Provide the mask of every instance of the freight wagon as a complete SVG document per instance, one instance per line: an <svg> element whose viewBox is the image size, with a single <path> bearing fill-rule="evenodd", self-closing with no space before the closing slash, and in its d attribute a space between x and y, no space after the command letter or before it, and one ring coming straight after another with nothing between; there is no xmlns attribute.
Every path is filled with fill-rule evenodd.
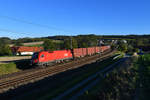
<svg viewBox="0 0 150 100"><path fill-rule="evenodd" d="M53 63L60 62L64 60L69 59L78 58L90 55L90 56L96 54L96 53L100 53L105 51L111 48L109 47L111 46L102 46L100 47L96 47L82 48L78 48L71 50L65 50L49 51L42 51L34 53L31 60L31 64L34 65L49 65Z"/></svg>

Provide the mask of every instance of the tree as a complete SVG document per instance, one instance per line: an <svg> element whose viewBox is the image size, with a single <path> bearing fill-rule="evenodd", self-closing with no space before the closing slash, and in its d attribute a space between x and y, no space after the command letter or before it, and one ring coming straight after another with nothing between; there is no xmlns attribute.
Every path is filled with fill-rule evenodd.
<svg viewBox="0 0 150 100"><path fill-rule="evenodd" d="M134 49L132 45L128 45L128 52L132 53Z"/></svg>
<svg viewBox="0 0 150 100"><path fill-rule="evenodd" d="M1 37L0 40L1 43L10 44L11 43L11 39L7 37Z"/></svg>
<svg viewBox="0 0 150 100"><path fill-rule="evenodd" d="M112 43L111 48L113 51L116 47L116 45L114 44L113 45Z"/></svg>
<svg viewBox="0 0 150 100"><path fill-rule="evenodd" d="M17 46L23 46L23 44L21 42L17 41L17 43L16 41L14 45Z"/></svg>
<svg viewBox="0 0 150 100"><path fill-rule="evenodd" d="M79 44L78 43L78 47L83 48L95 46L97 46L97 40L98 40L97 36L90 34L92 35L78 35L76 38Z"/></svg>
<svg viewBox="0 0 150 100"><path fill-rule="evenodd" d="M44 50L50 51L48 50L52 51L56 49L53 42L51 42L53 41L48 39L46 40L45 40L43 44Z"/></svg>
<svg viewBox="0 0 150 100"><path fill-rule="evenodd" d="M126 52L128 50L127 45L126 43L120 43L118 49L120 50L118 51Z"/></svg>
<svg viewBox="0 0 150 100"><path fill-rule="evenodd" d="M71 40L69 39L65 39L64 42L64 48L67 49L71 49Z"/></svg>
<svg viewBox="0 0 150 100"><path fill-rule="evenodd" d="M78 44L76 39L74 38L72 38L72 47L74 48L78 48Z"/></svg>
<svg viewBox="0 0 150 100"><path fill-rule="evenodd" d="M137 48L135 48L134 51L135 52L139 53L141 51Z"/></svg>
<svg viewBox="0 0 150 100"><path fill-rule="evenodd" d="M71 41L72 43L72 48L78 48L78 44L75 38L72 38L72 40L70 39L65 39L64 42L64 48L67 49L71 49Z"/></svg>
<svg viewBox="0 0 150 100"><path fill-rule="evenodd" d="M138 39L137 38L136 43L137 48L139 46L143 46L144 44L142 40L143 39Z"/></svg>
<svg viewBox="0 0 150 100"><path fill-rule="evenodd" d="M0 43L0 56L8 55L12 55L12 52L8 44L2 43Z"/></svg>

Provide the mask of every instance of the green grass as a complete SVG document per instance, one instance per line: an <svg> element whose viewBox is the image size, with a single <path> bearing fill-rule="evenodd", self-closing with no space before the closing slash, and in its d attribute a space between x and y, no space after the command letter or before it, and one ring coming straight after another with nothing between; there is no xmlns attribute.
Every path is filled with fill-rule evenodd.
<svg viewBox="0 0 150 100"><path fill-rule="evenodd" d="M124 52L118 51L114 54L116 54L124 56L126 54Z"/></svg>
<svg viewBox="0 0 150 100"><path fill-rule="evenodd" d="M150 89L150 83L149 85L150 81L150 54L147 54L140 56L136 64L136 66L135 66L138 72L137 74L138 84L137 82L137 87L139 90L139 97L138 95L139 100L149 100L150 96L149 97L149 92L148 92Z"/></svg>
<svg viewBox="0 0 150 100"><path fill-rule="evenodd" d="M44 45L40 44L35 44L33 45L26 45L24 46L35 47L40 47Z"/></svg>
<svg viewBox="0 0 150 100"><path fill-rule="evenodd" d="M15 63L10 63L8 64L0 64L0 75L8 74L11 73L19 71L19 69L17 68Z"/></svg>

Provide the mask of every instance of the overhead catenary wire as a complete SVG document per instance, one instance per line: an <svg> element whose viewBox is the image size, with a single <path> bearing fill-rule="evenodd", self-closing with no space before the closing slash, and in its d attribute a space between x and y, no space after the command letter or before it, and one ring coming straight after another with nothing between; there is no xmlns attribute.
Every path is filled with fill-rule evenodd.
<svg viewBox="0 0 150 100"><path fill-rule="evenodd" d="M27 24L39 27L45 28L51 30L64 31L62 32L70 33L70 37L71 47L70 45L71 49L73 48L72 43L72 37L73 35L71 34L75 32L73 32L67 31L63 29L59 29L54 27L51 27L49 26L36 23L34 23L30 21L23 20L21 19L8 16L0 15L0 18L4 18L7 19L18 22ZM17 33L22 34L23 34L31 36L31 34L20 32L13 31L8 29L0 29L0 31L8 32L15 33L19 34ZM33 34L33 33L32 32L32 34Z"/></svg>
<svg viewBox="0 0 150 100"><path fill-rule="evenodd" d="M3 18L14 21L27 24L39 27L44 28L51 30L55 30L65 32L69 34L70 34L71 42L71 48L73 48L72 45L72 33L73 33L75 32L66 31L66 30L53 27L47 26L49 25L44 25L36 23L29 21L23 20L21 19L8 16L0 15L0 18ZM0 31L14 33L28 35L30 36L34 34L32 33L30 34L22 32L13 31L9 29L0 29ZM37 34L37 33L36 32L36 34Z"/></svg>
<svg viewBox="0 0 150 100"><path fill-rule="evenodd" d="M62 31L68 33L73 33L75 32L68 31L64 29L54 27L50 26L37 23L25 20L24 20L17 18L8 16L0 15L0 18L2 18L14 21L22 23L28 24L39 27L44 28L51 30Z"/></svg>
<svg viewBox="0 0 150 100"><path fill-rule="evenodd" d="M32 33L20 32L14 30L1 28L0 29L1 32L6 32L10 34L15 34L14 38L15 36L15 38L22 37L23 34L25 37L36 36L32 34L38 34L36 33Z"/></svg>
<svg viewBox="0 0 150 100"><path fill-rule="evenodd" d="M32 34L20 32L8 29L6 29L0 28L0 31L12 33L17 33L25 35L30 35Z"/></svg>

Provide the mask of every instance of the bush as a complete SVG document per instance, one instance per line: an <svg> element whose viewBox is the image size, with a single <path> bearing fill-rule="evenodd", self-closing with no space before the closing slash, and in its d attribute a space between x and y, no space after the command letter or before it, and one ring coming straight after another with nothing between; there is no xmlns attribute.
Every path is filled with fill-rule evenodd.
<svg viewBox="0 0 150 100"><path fill-rule="evenodd" d="M7 74L19 71L19 69L17 68L15 63L11 63L7 64L0 64L0 75Z"/></svg>
<svg viewBox="0 0 150 100"><path fill-rule="evenodd" d="M55 50L55 47L53 42L51 42L53 41L48 39L46 40L45 40L43 45L44 49L44 50L51 51Z"/></svg>
<svg viewBox="0 0 150 100"><path fill-rule="evenodd" d="M10 48L7 44L0 44L0 56L8 55L12 55L12 52Z"/></svg>

